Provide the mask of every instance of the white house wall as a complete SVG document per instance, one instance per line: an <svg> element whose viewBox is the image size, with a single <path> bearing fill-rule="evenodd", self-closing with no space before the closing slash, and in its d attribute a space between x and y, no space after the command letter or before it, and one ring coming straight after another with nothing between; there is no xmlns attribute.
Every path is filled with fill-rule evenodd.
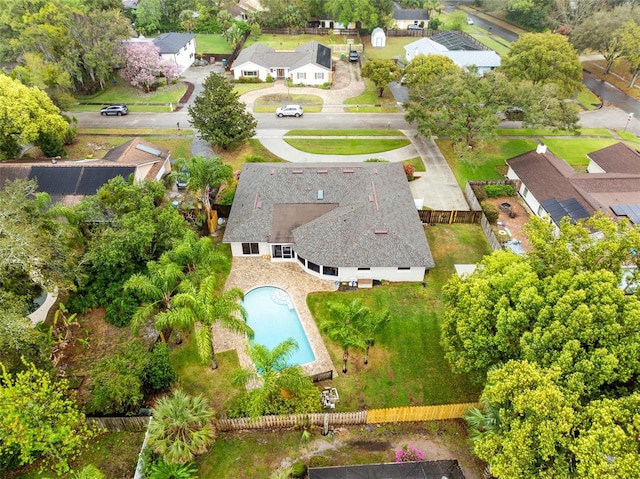
<svg viewBox="0 0 640 479"><path fill-rule="evenodd" d="M267 77L270 73L270 69L256 64L251 62L248 62L241 65L232 67L232 70L234 74L234 79L238 80L245 77L244 72L251 71L249 72L254 72L254 71L258 73L258 78L262 81L266 81ZM271 76L275 79L275 73ZM256 77L250 76L249 78L254 78Z"/></svg>
<svg viewBox="0 0 640 479"><path fill-rule="evenodd" d="M331 81L331 72L325 69L312 65L306 65L306 66L290 71L290 77L293 83L294 84L317 85L322 85ZM322 74L322 78L316 79L316 73ZM303 74L306 78L299 79L298 74Z"/></svg>
<svg viewBox="0 0 640 479"><path fill-rule="evenodd" d="M605 173L607 172L596 163L592 160L591 159L587 168L587 173Z"/></svg>

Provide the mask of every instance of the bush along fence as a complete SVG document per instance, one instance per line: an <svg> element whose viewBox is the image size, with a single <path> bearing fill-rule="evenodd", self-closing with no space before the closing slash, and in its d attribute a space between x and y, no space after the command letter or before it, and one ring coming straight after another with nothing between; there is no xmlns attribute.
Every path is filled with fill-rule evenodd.
<svg viewBox="0 0 640 479"><path fill-rule="evenodd" d="M464 194L468 203L473 211L477 212L481 215L480 224L484 234L493 251L496 251L502 249L502 245L494 233L490 223L482 209L480 202L474 191L474 187L483 187L489 185L505 185L512 186L517 193L520 186L520 182L516 180L496 180L494 181L476 181L468 182L465 186Z"/></svg>
<svg viewBox="0 0 640 479"><path fill-rule="evenodd" d="M433 406L406 407L368 410L355 412L322 413L276 416L262 416L255 418L219 419L218 426L221 431L231 431L257 429L290 428L297 426L304 427L312 425L326 427L331 426L372 424L392 422L414 422L453 419L460 419L471 407L479 407L479 403L463 403Z"/></svg>

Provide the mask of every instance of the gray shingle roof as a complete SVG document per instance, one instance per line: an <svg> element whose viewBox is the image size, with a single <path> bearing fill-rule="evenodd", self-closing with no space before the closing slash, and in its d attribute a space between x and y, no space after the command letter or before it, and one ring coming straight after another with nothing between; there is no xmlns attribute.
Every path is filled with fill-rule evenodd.
<svg viewBox="0 0 640 479"><path fill-rule="evenodd" d="M341 267L404 267L417 266L434 267L434 262L401 164L385 163L305 164L301 166L289 164L245 164L242 171L223 242L269 242L276 231L284 239L292 238L295 250L302 257L317 264ZM318 189L323 191L323 200L318 200ZM288 224L291 228L289 234L283 230Z"/></svg>
<svg viewBox="0 0 640 479"><path fill-rule="evenodd" d="M636 174L640 174L640 152L632 148L621 142L615 144L590 153L586 156L600 166L606 172L610 172Z"/></svg>
<svg viewBox="0 0 640 479"><path fill-rule="evenodd" d="M429 18L428 10L422 9L406 9L402 8L396 3L394 3L392 17L395 20L423 21L427 22Z"/></svg>
<svg viewBox="0 0 640 479"><path fill-rule="evenodd" d="M193 34L171 32L169 33L164 33L153 39L153 44L160 49L160 53L176 53L195 37Z"/></svg>
<svg viewBox="0 0 640 479"><path fill-rule="evenodd" d="M250 62L265 68L286 68L295 69L310 64L315 64L326 69L331 69L331 49L315 41L311 41L297 47L295 51L277 51L272 48L262 44L255 44L242 50L234 62L234 68Z"/></svg>

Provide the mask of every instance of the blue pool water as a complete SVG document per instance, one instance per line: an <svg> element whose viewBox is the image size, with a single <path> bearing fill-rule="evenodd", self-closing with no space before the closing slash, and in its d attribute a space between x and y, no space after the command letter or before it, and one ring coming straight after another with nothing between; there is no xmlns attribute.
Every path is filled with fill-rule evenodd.
<svg viewBox="0 0 640 479"><path fill-rule="evenodd" d="M255 333L253 342L260 344L268 348L272 349L287 338L294 338L299 347L289 360L290 365L299 365L308 363L316 359L295 308L289 295L283 289L267 286L257 288L250 291L245 295L243 305L248 314L248 323Z"/></svg>

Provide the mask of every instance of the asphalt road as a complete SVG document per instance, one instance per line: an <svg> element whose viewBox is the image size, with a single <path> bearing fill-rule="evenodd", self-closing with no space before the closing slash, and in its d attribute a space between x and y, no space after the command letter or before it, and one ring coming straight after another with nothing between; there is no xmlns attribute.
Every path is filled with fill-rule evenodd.
<svg viewBox="0 0 640 479"><path fill-rule="evenodd" d="M510 42L514 42L518 40L519 35L492 22L488 20L476 16L471 13L467 13L467 18L473 19L474 24L486 30L490 31L492 35L499 37Z"/></svg>
<svg viewBox="0 0 640 479"><path fill-rule="evenodd" d="M254 115L258 122L258 130L321 129L416 129L406 122L403 114L329 113L312 114L306 113L302 118L278 118L273 114L263 113ZM110 128L163 129L170 128L175 129L180 122L180 128L190 128L188 114L185 110L180 112L154 113L140 113L132 112L125 116L119 117L115 116L103 117L97 112L77 112L73 114L78 120L80 128Z"/></svg>
<svg viewBox="0 0 640 479"><path fill-rule="evenodd" d="M624 111L628 113L634 113L635 119L640 119L640 102L634 98L629 96L611 84L603 80L588 72L583 72L583 83L592 91L606 102L608 102Z"/></svg>

